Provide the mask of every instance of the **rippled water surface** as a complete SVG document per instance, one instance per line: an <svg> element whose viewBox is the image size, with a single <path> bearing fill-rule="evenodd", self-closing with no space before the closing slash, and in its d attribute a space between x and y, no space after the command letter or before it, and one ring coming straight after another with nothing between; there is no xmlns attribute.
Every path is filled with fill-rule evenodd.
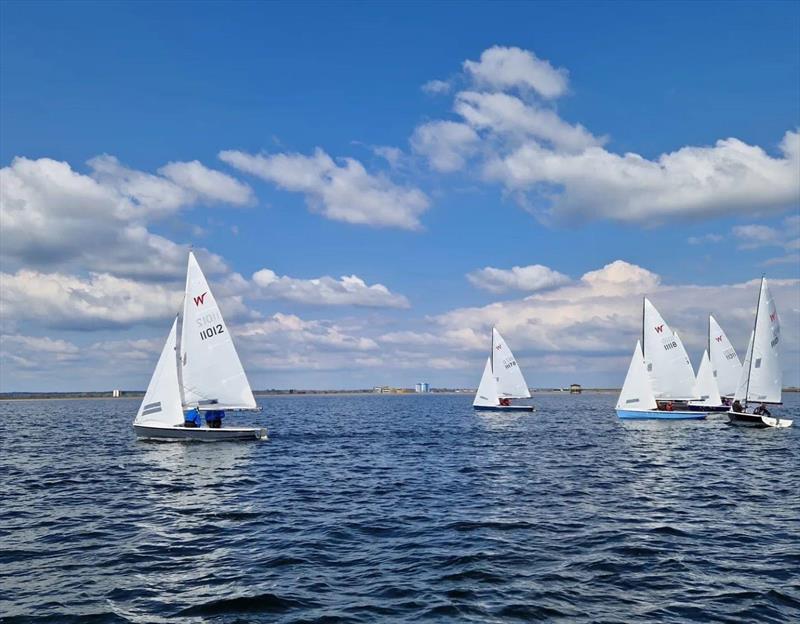
<svg viewBox="0 0 800 624"><path fill-rule="evenodd" d="M128 400L0 402L0 613L5 621L99 622L500 621L563 620L573 622L665 621L800 622L800 426L782 430L749 430L727 427L723 419L694 422L620 422L612 411L615 395L538 395L536 414L494 415L473 412L467 395L297 397L263 398L264 413L239 420L266 423L270 442L203 444L138 442L129 424L139 403ZM798 395L789 394L782 414L800 417Z"/></svg>

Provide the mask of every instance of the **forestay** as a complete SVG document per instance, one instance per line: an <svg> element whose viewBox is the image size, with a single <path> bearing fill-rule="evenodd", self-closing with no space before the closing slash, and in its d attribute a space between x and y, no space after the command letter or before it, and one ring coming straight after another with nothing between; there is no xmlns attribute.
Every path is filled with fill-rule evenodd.
<svg viewBox="0 0 800 624"><path fill-rule="evenodd" d="M183 413L177 373L176 356L177 318L173 324L158 361L144 397L136 416L134 423L141 425L175 426L183 423Z"/></svg>
<svg viewBox="0 0 800 624"><path fill-rule="evenodd" d="M496 407L498 404L497 383L491 369L491 359L487 357L486 363L480 383L473 404L475 406Z"/></svg>
<svg viewBox="0 0 800 624"><path fill-rule="evenodd" d="M617 402L616 409L625 410L654 410L658 407L652 390L649 376L645 367L640 341L637 341L625 380Z"/></svg>
<svg viewBox="0 0 800 624"><path fill-rule="evenodd" d="M498 331L493 328L492 333L492 371L497 381L497 395L506 398L530 398L531 395L527 384L513 354Z"/></svg>
<svg viewBox="0 0 800 624"><path fill-rule="evenodd" d="M722 404L720 395L709 358L708 352L704 351L698 371L693 394L698 398L690 403L694 405L719 406Z"/></svg>
<svg viewBox="0 0 800 624"><path fill-rule="evenodd" d="M779 358L780 324L774 301L765 278L762 279L756 315L755 327L743 369L742 379L737 390L737 398L744 398L749 402L781 403L782 375Z"/></svg>
<svg viewBox="0 0 800 624"><path fill-rule="evenodd" d="M715 377L720 396L730 397L734 395L742 372L742 367L735 349L725 333L713 316L709 316L709 353L714 379Z"/></svg>
<svg viewBox="0 0 800 624"><path fill-rule="evenodd" d="M643 319L643 356L654 394L657 399L685 400L694 398L693 391L695 378L693 369L683 344L650 301L645 297Z"/></svg>
<svg viewBox="0 0 800 624"><path fill-rule="evenodd" d="M256 407L255 399L234 346L230 333L204 275L194 256L191 252L189 258L184 304L181 346L182 378L185 406L195 406L215 402L218 407L226 409L252 409Z"/></svg>

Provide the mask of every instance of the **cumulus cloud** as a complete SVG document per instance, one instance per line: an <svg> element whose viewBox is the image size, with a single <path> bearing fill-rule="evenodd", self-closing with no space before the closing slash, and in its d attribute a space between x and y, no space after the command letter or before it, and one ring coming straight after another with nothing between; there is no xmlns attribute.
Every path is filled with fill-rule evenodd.
<svg viewBox="0 0 800 624"><path fill-rule="evenodd" d="M434 79L427 82L422 85L421 89L426 93L434 95L446 94L450 91L451 87L450 83L446 81Z"/></svg>
<svg viewBox="0 0 800 624"><path fill-rule="evenodd" d="M254 203L254 195L252 189L246 184L218 171L209 169L196 160L189 162L171 162L159 169L159 173L184 189L194 193L200 198L236 205L246 205Z"/></svg>
<svg viewBox="0 0 800 624"><path fill-rule="evenodd" d="M314 305L349 305L371 307L408 308L409 304L406 297L391 292L382 284L367 285L363 280L355 275L343 276L338 279L328 276L311 279L302 279L278 275L272 270L265 268L253 274L252 281L255 288L249 290L248 296L279 299Z"/></svg>
<svg viewBox="0 0 800 624"><path fill-rule="evenodd" d="M397 185L382 174L370 174L358 160L346 158L339 164L318 147L311 156L293 153L285 153L269 155L253 155L238 151L221 151L219 157L229 165L273 183L285 190L304 194L308 206L331 219L355 224L412 229L420 228L419 217L429 206L429 198L419 189Z"/></svg>
<svg viewBox="0 0 800 624"><path fill-rule="evenodd" d="M470 126L450 121L437 121L421 125L416 128L410 140L413 149L417 153L427 157L432 167L437 171L446 172L454 171L462 168L470 154L474 152L476 144L480 141L478 135Z"/></svg>
<svg viewBox="0 0 800 624"><path fill-rule="evenodd" d="M505 293L513 290L533 292L560 286L570 282L569 277L543 265L536 264L522 267L516 265L510 269L501 269L488 267L472 272L467 275L468 280L476 287L494 293Z"/></svg>
<svg viewBox="0 0 800 624"><path fill-rule="evenodd" d="M597 136L579 124L563 120L551 101L567 91L567 74L523 49L495 46L484 51L479 61L464 61L464 76L472 81L473 88L455 94L452 108L461 121L475 132L478 140L470 140L466 150L447 136L434 136L426 142L420 140L423 132L448 120L428 122L416 129L411 141L439 172L464 169L472 161L485 181L499 183L511 197L544 220L574 222L601 219L652 226L676 219L698 219L722 216L778 213L797 205L800 200L800 132L787 131L774 154L730 136L707 146L686 146L650 159L635 153L616 153L604 147L607 137ZM465 156L478 155L469 161Z"/></svg>
<svg viewBox="0 0 800 624"><path fill-rule="evenodd" d="M464 70L480 85L502 90L514 87L525 87L533 90L543 98L552 99L560 97L568 90L568 72L564 69L556 69L548 61L540 59L532 52L515 47L494 46L483 51L479 61L466 60L463 64Z"/></svg>
<svg viewBox="0 0 800 624"><path fill-rule="evenodd" d="M3 227L0 254L4 266L13 265L29 267L85 270L146 279L175 279L183 273L188 248L149 231L147 227L149 220L171 214L196 196L165 178L126 169L110 156L92 160L93 176L84 175L73 170L68 163L45 158L34 160L18 157L0 171L0 218ZM205 253L204 264L210 273L226 270L220 256Z"/></svg>

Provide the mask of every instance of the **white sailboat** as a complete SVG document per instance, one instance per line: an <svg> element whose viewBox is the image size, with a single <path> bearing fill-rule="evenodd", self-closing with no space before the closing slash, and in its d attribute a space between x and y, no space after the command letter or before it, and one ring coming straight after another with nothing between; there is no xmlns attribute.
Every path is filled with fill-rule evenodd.
<svg viewBox="0 0 800 624"><path fill-rule="evenodd" d="M693 395L700 397L689 402L690 407L709 412L716 411L727 411L728 407L723 404L716 381L714 377L711 362L706 349L703 354L696 378Z"/></svg>
<svg viewBox="0 0 800 624"><path fill-rule="evenodd" d="M697 398L695 391L696 380L690 361L680 338L669 326L652 303L645 297L643 301L642 338L635 351L616 408L617 416L626 419L704 419L707 412L689 408L688 401ZM674 409L673 402L680 402L687 409Z"/></svg>
<svg viewBox="0 0 800 624"><path fill-rule="evenodd" d="M714 377L721 397L730 398L734 396L742 370L742 366L735 349L725 333L714 317L709 315L709 326L708 349Z"/></svg>
<svg viewBox="0 0 800 624"><path fill-rule="evenodd" d="M169 440L197 440L210 441L240 439L266 439L266 430L262 428L232 427L185 426L187 411L212 412L259 410L227 327L204 275L192 252L189 256L184 302L181 310L174 322L133 425L136 435L141 438Z"/></svg>
<svg viewBox="0 0 800 624"><path fill-rule="evenodd" d="M764 413L766 405L782 405L782 374L779 356L780 324L775 303L768 286L766 278L762 277L753 331L751 335L737 388L734 394L734 408L729 412L730 424L734 425L756 427L790 427L794 421L771 416L769 413ZM759 403L758 407L749 414L745 412L749 403ZM743 411L736 411L740 406Z"/></svg>
<svg viewBox="0 0 800 624"><path fill-rule="evenodd" d="M513 354L500 334L496 329L492 327L492 341L491 348L473 404L474 409L479 410L506 411L533 411L535 406L529 405L511 404L511 399L531 398L531 393Z"/></svg>

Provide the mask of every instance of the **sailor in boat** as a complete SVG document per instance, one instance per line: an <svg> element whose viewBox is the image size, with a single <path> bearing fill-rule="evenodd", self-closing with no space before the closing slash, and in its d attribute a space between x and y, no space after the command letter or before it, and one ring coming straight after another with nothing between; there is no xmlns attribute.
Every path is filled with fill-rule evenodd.
<svg viewBox="0 0 800 624"><path fill-rule="evenodd" d="M222 410L209 410L205 412L206 422L209 428L215 428L217 429L222 427L222 420L226 413Z"/></svg>
<svg viewBox="0 0 800 624"><path fill-rule="evenodd" d="M762 403L752 411L754 415L765 416L771 416L771 414L764 403Z"/></svg>
<svg viewBox="0 0 800 624"><path fill-rule="evenodd" d="M510 406L510 399L506 398L500 398L499 400L499 404L502 406Z"/></svg>
<svg viewBox="0 0 800 624"><path fill-rule="evenodd" d="M184 413L184 427L189 428L196 428L201 427L202 422L199 410L196 408L192 408L194 409L189 410Z"/></svg>
<svg viewBox="0 0 800 624"><path fill-rule="evenodd" d="M733 412L740 413L745 413L745 411L741 404L739 400L738 399L733 401L732 408Z"/></svg>

